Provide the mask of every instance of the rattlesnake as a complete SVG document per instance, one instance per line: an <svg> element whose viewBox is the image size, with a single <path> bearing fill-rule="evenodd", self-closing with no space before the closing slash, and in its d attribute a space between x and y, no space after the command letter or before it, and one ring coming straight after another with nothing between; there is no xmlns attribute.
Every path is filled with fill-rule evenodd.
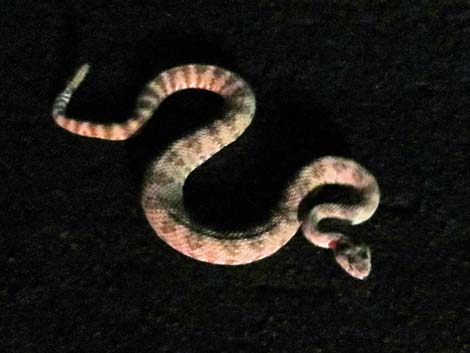
<svg viewBox="0 0 470 353"><path fill-rule="evenodd" d="M273 209L268 220L262 224L243 231L217 232L203 224L198 224L186 209L183 202L183 186L190 173L224 147L233 142L241 135L251 122L255 112L255 98L250 86L236 74L216 66L209 65L191 64L175 67L162 72L148 83L138 98L133 117L122 123L103 124L76 120L65 116L65 110L72 95L89 71L89 64L84 64L79 68L62 93L58 95L53 106L52 114L56 123L63 128L78 135L109 140L124 140L134 135L151 118L161 102L172 93L189 88L203 89L217 93L224 98L224 112L219 119L179 139L173 143L151 163L143 183L142 204L147 219L158 236L176 250L195 259L215 264L236 265L251 263L271 255L281 248L300 228L307 239L317 246L332 249L339 265L352 276L362 279L368 276L371 268L370 251L368 246L354 243L341 233L322 232L318 228L319 221L326 218L344 219L354 225L365 221L371 217L378 207L380 196L379 189L375 179L369 172L353 160L328 155L316 160L300 169L288 184L278 203ZM352 187L361 193L362 201L353 205L326 203L314 206L301 220L298 214L299 205L311 191L325 184L338 184Z"/></svg>

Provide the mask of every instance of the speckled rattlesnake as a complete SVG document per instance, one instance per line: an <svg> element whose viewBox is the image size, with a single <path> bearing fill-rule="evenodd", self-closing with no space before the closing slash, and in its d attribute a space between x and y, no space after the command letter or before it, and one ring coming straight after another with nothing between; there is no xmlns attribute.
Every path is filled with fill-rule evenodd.
<svg viewBox="0 0 470 353"><path fill-rule="evenodd" d="M104 124L75 120L65 116L65 111L72 94L86 76L90 66L86 64L79 68L62 93L58 95L53 107L52 115L58 125L74 134L110 140L124 140L134 135L151 118L161 102L174 92L191 88L209 90L224 97L224 112L221 118L177 140L152 162L144 182L142 197L142 205L148 220L158 236L177 251L199 260L215 264L237 265L249 263L271 255L279 249L301 228L305 236L316 246L332 249L339 265L352 276L362 279L368 276L371 268L370 253L368 246L355 244L347 237L340 233L326 233L318 230L318 223L324 218L338 218L357 224L368 220L377 209L380 197L378 186L374 177L361 166L352 160L330 156L323 157L303 167L289 183L278 204L272 211L268 221L251 229L235 232L219 233L194 221L183 205L183 185L189 174L213 155L238 138L252 121L255 111L255 98L249 85L236 74L216 66L195 64L183 65L164 71L148 83L138 99L133 117L122 123ZM354 205L326 203L315 206L303 219L298 220L298 207L302 200L313 190L325 184L339 184L353 187L360 192L363 201Z"/></svg>

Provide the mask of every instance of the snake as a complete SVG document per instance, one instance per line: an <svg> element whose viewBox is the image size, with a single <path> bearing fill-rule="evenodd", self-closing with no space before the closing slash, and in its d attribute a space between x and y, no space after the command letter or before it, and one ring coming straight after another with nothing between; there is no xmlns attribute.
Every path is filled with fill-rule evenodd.
<svg viewBox="0 0 470 353"><path fill-rule="evenodd" d="M165 98L178 91L189 89L200 89L214 92L223 98L223 108L217 119L179 138L150 162L143 178L141 204L146 218L158 237L178 252L197 260L212 264L229 265L243 265L271 256L281 248L300 230L313 245L333 251L336 262L351 276L358 279L365 279L371 271L371 253L368 245L356 242L341 232L326 232L319 228L320 221L331 218L346 221L352 226L367 221L375 212L380 202L380 191L375 177L356 161L338 156L324 156L316 159L299 169L289 181L265 221L242 230L216 230L197 221L184 204L183 187L186 180L193 171L229 144L234 143L247 128L254 118L256 106L255 96L249 84L236 73L215 65L199 64L187 64L164 70L147 83L139 95L131 117L123 122L103 123L73 119L66 115L66 108L73 94L90 71L90 65L86 63L79 66L53 104L52 117L56 124L71 133L87 137L118 141L125 140L137 134L154 113ZM334 202L317 204L300 217L299 206L312 192L325 185L340 185L352 188L360 195L360 201L354 204Z"/></svg>

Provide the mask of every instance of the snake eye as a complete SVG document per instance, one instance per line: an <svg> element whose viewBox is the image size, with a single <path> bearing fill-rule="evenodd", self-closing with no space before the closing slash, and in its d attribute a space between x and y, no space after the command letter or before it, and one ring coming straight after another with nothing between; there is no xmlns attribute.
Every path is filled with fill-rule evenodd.
<svg viewBox="0 0 470 353"><path fill-rule="evenodd" d="M367 259L369 256L367 251L365 250L363 250L359 252L358 255L359 257L363 259Z"/></svg>

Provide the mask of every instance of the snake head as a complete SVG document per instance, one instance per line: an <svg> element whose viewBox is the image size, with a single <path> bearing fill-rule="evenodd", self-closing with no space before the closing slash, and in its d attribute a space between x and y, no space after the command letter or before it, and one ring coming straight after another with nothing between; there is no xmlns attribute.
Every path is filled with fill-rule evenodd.
<svg viewBox="0 0 470 353"><path fill-rule="evenodd" d="M364 279L369 275L371 268L371 257L370 250L368 246L363 244L354 244L349 241L345 242L341 242L333 249L336 261L347 273L356 278L360 279Z"/></svg>

